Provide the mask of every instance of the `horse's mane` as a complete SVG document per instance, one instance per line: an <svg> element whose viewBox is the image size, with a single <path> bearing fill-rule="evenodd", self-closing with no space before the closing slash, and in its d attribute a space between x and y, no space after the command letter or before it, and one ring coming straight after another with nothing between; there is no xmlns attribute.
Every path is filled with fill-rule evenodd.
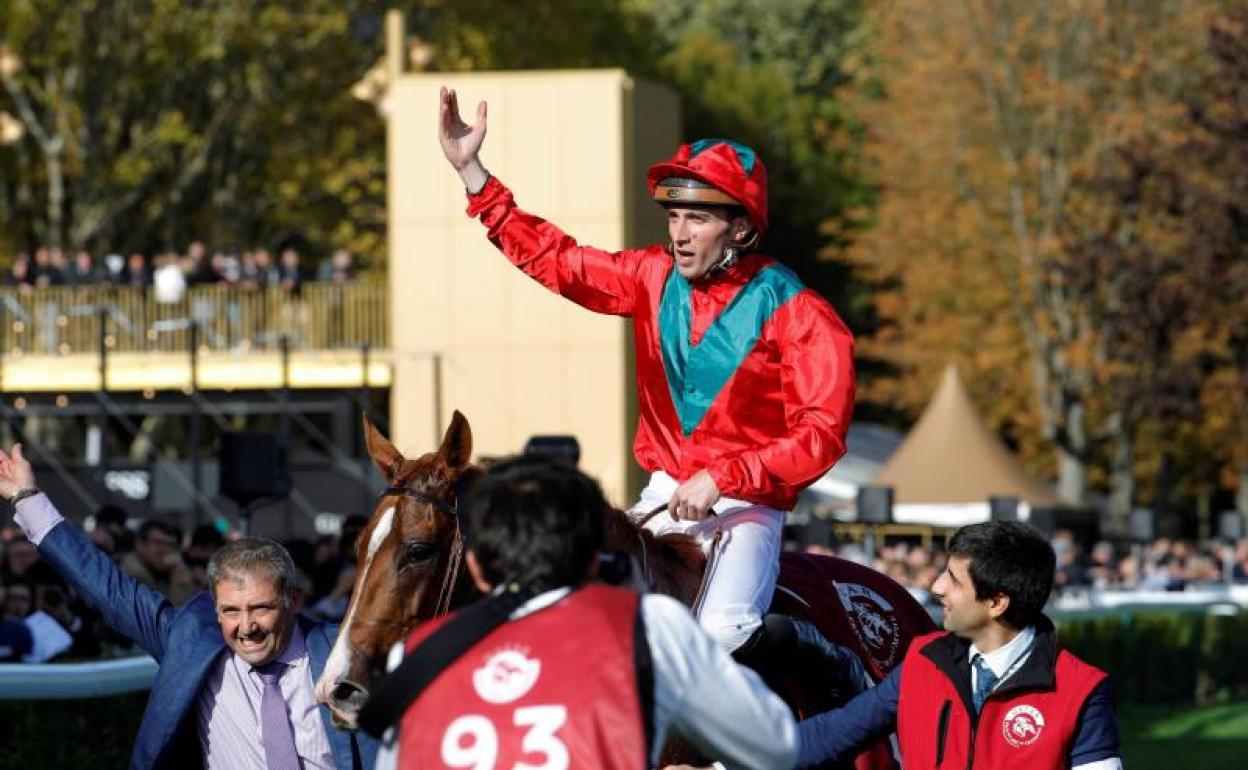
<svg viewBox="0 0 1248 770"><path fill-rule="evenodd" d="M650 590L670 595L689 604L695 599L706 563L706 557L698 543L686 534L674 532L658 535L639 526L626 512L612 508L606 514L605 538L607 550L627 552L635 557L642 568Z"/></svg>

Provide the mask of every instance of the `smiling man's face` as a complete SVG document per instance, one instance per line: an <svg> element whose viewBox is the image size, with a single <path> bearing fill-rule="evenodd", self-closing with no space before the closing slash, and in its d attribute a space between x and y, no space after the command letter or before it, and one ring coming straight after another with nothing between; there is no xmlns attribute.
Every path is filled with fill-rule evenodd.
<svg viewBox="0 0 1248 770"><path fill-rule="evenodd" d="M263 665L277 658L288 644L300 605L298 596L293 597L287 607L276 584L269 576L262 574L230 574L223 577L215 586L215 598L218 618L226 644L241 658L253 667Z"/></svg>

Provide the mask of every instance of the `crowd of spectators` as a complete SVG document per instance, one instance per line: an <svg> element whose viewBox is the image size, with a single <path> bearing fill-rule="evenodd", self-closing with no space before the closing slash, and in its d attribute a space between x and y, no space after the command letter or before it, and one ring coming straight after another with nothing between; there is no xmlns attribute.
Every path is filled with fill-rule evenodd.
<svg viewBox="0 0 1248 770"><path fill-rule="evenodd" d="M1128 549L1117 548L1109 541L1099 541L1086 551L1067 533L1059 532L1053 542L1058 559L1057 583L1059 590L1097 588L1133 590L1178 591L1228 582L1248 583L1248 538L1236 542L1214 541L1201 548L1190 540L1158 538L1150 544Z"/></svg>
<svg viewBox="0 0 1248 770"><path fill-rule="evenodd" d="M1224 584L1228 581L1241 584L1248 583L1248 537L1235 542L1215 541L1202 548L1188 540L1159 538L1146 545L1126 548L1102 539L1086 549L1069 530L1058 530L1051 539L1057 559L1055 590L1061 592L1095 589L1110 590L1177 591ZM807 546L806 551L836 555L872 566L907 587L920 602L931 609L940 606L929 590L947 563L945 552L938 546L926 547L914 542L900 541L886 544L869 556L859 544L849 543L830 547L818 545Z"/></svg>
<svg viewBox="0 0 1248 770"><path fill-rule="evenodd" d="M51 567L42 562L35 547L13 528L0 530L0 662L88 659L136 654L128 642L103 624L95 613L82 604ZM1052 539L1058 562L1057 591L1097 589L1178 591L1226 582L1248 583L1248 539L1198 548L1190 541L1161 538L1148 545L1124 549L1102 540L1086 550L1069 531L1059 530ZM206 568L211 555L236 533L224 534L212 524L203 524L186 534L163 518L147 520L132 528L123 509L106 505L96 515L89 537L129 575L180 603L206 586ZM347 605L355 578L354 541L366 522L362 516L347 517L340 535L284 542L304 577L305 612L321 620L340 621ZM907 587L920 603L934 611L940 607L930 588L946 565L946 554L940 546L926 547L910 541L887 542L870 555L857 543L834 546L808 545L806 551L838 555L871 566Z"/></svg>
<svg viewBox="0 0 1248 770"><path fill-rule="evenodd" d="M138 652L126 639L107 627L95 612L82 603L51 566L41 559L36 548L14 528L0 529L0 662L40 662L129 656ZM115 506L105 506L97 512L89 535L94 544L110 556L126 574L167 596L176 605L207 586L207 564L212 555L238 532L224 533L212 524L202 524L187 534L164 519L148 519L132 528L124 510ZM342 619L355 578L354 541L366 521L361 517L347 518L340 536L323 536L314 541L294 540L285 542L304 580L304 611L311 616L336 621Z"/></svg>
<svg viewBox="0 0 1248 770"><path fill-rule="evenodd" d="M99 258L84 249L70 254L61 249L41 247L30 253L20 252L13 257L7 276L7 286L20 291L53 286L82 286L109 285L154 288L159 300L178 301L189 286L214 285L254 289L277 287L296 295L306 281L346 283L357 277L355 261L350 251L339 249L312 270L298 246L289 244L279 247L276 258L268 249L216 250L211 253L202 241L189 243L184 251L166 250L150 256L136 251L128 255L112 254Z"/></svg>

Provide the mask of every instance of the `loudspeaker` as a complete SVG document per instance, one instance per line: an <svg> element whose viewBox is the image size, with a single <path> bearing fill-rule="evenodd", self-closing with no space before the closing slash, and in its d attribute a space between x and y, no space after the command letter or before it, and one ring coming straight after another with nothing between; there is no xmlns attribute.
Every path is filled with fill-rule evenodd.
<svg viewBox="0 0 1248 770"><path fill-rule="evenodd" d="M989 505L990 519L994 521L1015 521L1019 520L1018 512L1019 498L1011 496L989 496Z"/></svg>
<svg viewBox="0 0 1248 770"><path fill-rule="evenodd" d="M1057 510L1053 508L1034 507L1030 509L1028 523L1047 538L1051 538L1057 528ZM1017 511L1015 511L1015 521L1017 518Z"/></svg>
<svg viewBox="0 0 1248 770"><path fill-rule="evenodd" d="M817 545L831 548L832 538L832 521L825 518L817 517L812 515L806 525L802 528L801 541L803 546Z"/></svg>
<svg viewBox="0 0 1248 770"><path fill-rule="evenodd" d="M1155 512L1151 509L1139 508L1131 511L1128 516L1127 525L1127 533L1130 540L1139 543L1149 543L1155 539Z"/></svg>
<svg viewBox="0 0 1248 770"><path fill-rule="evenodd" d="M1224 540L1232 541L1236 541L1244 537L1244 515L1236 510L1228 510L1220 513L1218 517L1218 537Z"/></svg>
<svg viewBox="0 0 1248 770"><path fill-rule="evenodd" d="M893 519L892 511L893 507L893 488L889 486L863 486L858 488L857 499L857 518L859 522L877 524L887 524L892 523Z"/></svg>
<svg viewBox="0 0 1248 770"><path fill-rule="evenodd" d="M523 450L523 455L527 457L541 457L566 463L574 466L579 463L581 450L578 441L575 436L567 435L535 435L528 439Z"/></svg>
<svg viewBox="0 0 1248 770"><path fill-rule="evenodd" d="M273 434L249 432L222 432L219 459L220 469L219 492L243 505L260 498L270 497L277 498L286 496L290 492L291 483L288 464L286 439Z"/></svg>

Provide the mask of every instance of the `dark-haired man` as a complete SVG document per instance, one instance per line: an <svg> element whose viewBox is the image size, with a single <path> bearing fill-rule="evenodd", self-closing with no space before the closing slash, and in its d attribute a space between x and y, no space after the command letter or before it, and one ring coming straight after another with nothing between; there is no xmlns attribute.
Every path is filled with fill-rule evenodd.
<svg viewBox="0 0 1248 770"><path fill-rule="evenodd" d="M1036 530L1020 522L989 522L961 528L950 541L948 566L931 588L943 607L945 632L914 639L904 660L887 678L843 707L800 723L800 768L851 755L857 746L896 728L903 767L909 768L968 767L1031 769L1120 770L1119 740L1107 675L1060 648L1052 622L1042 613L1052 588L1056 560L1051 546Z"/></svg>
<svg viewBox="0 0 1248 770"><path fill-rule="evenodd" d="M500 464L474 486L461 507L467 541L466 565L478 587L490 596L461 612L421 626L405 644L410 658L374 692L374 700L391 701L397 683L427 682L386 707L387 718L374 721L375 703L370 701L361 713L362 726L377 731L399 719L397 763L401 768L456 767L636 768L653 766L666 735L673 732L730 767L767 769L789 767L795 752L796 731L787 707L750 671L740 667L701 630L685 608L672 599L589 582L603 544L606 503L596 482L570 466L535 457ZM377 768L389 767L394 755L384 751ZM445 653L446 659L437 667L427 662Z"/></svg>
<svg viewBox="0 0 1248 770"><path fill-rule="evenodd" d="M181 531L170 523L156 519L147 519L139 527L133 551L122 558L120 565L123 572L139 582L168 597L174 605L181 605L195 593L191 572L183 560L180 550Z"/></svg>

